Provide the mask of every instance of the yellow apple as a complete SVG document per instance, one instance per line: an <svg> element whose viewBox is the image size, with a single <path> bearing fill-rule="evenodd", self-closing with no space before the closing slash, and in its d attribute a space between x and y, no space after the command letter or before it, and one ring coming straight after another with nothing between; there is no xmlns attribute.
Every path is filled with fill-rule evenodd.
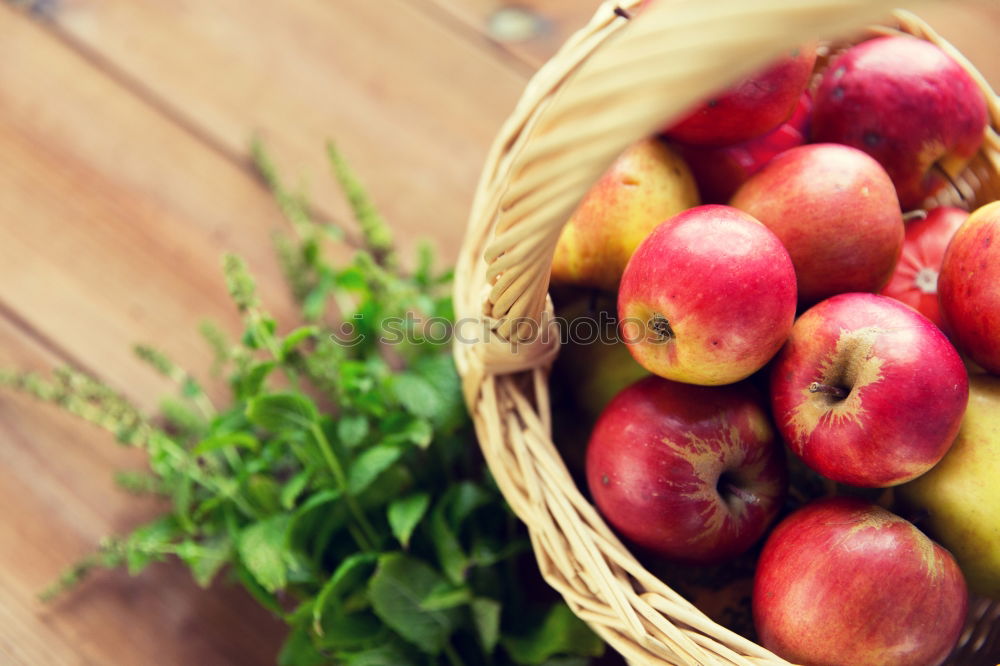
<svg viewBox="0 0 1000 666"><path fill-rule="evenodd" d="M918 525L953 553L967 579L971 590L985 596L1000 600L1000 470L1000 378L984 374L970 376L970 393L968 406L955 442L942 460L927 473L897 489L898 497L907 508L917 512Z"/></svg>
<svg viewBox="0 0 1000 666"><path fill-rule="evenodd" d="M699 203L697 187L689 168L680 156L656 138L648 138L634 144L624 151L598 182L593 185L564 228L557 244L552 271L553 283L597 288L612 291L616 290L625 266L634 251L657 224Z"/></svg>

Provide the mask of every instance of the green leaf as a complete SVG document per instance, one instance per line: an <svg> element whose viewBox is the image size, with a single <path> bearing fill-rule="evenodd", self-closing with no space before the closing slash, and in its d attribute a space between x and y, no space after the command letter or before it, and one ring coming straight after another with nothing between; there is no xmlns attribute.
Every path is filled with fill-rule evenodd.
<svg viewBox="0 0 1000 666"><path fill-rule="evenodd" d="M375 613L389 626L403 637L426 653L438 655L459 623L460 615L454 610L427 611L420 607L421 600L445 580L436 571L423 562L399 553L393 553L380 557L378 567L369 584L369 593Z"/></svg>
<svg viewBox="0 0 1000 666"><path fill-rule="evenodd" d="M192 450L192 454L197 456L202 455L229 447L241 447L256 451L260 448L260 443L258 439L248 432L242 431L233 432L211 435L200 441Z"/></svg>
<svg viewBox="0 0 1000 666"><path fill-rule="evenodd" d="M478 508L488 505L496 497L481 486L469 481L463 481L452 486L446 493L447 516L450 524L456 529Z"/></svg>
<svg viewBox="0 0 1000 666"><path fill-rule="evenodd" d="M477 598L472 600L471 605L472 615L477 634L484 653L491 654L497 645L500 636L501 602L486 598Z"/></svg>
<svg viewBox="0 0 1000 666"><path fill-rule="evenodd" d="M160 403L160 410L164 419L174 430L182 433L186 436L197 436L203 433L206 425L202 416L183 402L172 398L163 398Z"/></svg>
<svg viewBox="0 0 1000 666"><path fill-rule="evenodd" d="M595 657L603 654L604 644L598 636L591 631L583 621L576 617L566 605L560 602L554 605L541 623L535 625L526 634L506 636L501 642L508 653L518 664L533 665L541 664L551 657L562 654Z"/></svg>
<svg viewBox="0 0 1000 666"><path fill-rule="evenodd" d="M261 349L266 347L266 340L273 337L277 328L277 323L272 317L262 317L260 320L249 323L241 339L242 343L247 347L251 349Z"/></svg>
<svg viewBox="0 0 1000 666"><path fill-rule="evenodd" d="M280 501L282 507L288 510L294 508L296 500L308 484L312 475L309 470L305 470L295 475L281 488Z"/></svg>
<svg viewBox="0 0 1000 666"><path fill-rule="evenodd" d="M187 398L194 398L203 394L203 390L196 380L193 377L185 376L181 383L181 395Z"/></svg>
<svg viewBox="0 0 1000 666"><path fill-rule="evenodd" d="M427 241L420 241L417 247L417 267L414 273L414 280L419 284L425 286L431 283L434 258L433 253L433 247Z"/></svg>
<svg viewBox="0 0 1000 666"><path fill-rule="evenodd" d="M470 552L470 559L475 566L491 567L502 561L529 550L531 545L527 539L502 540L478 534L474 539Z"/></svg>
<svg viewBox="0 0 1000 666"><path fill-rule="evenodd" d="M172 496L174 507L174 514L180 526L188 533L194 533L196 530L191 514L194 485L193 478L189 475L185 475L176 480Z"/></svg>
<svg viewBox="0 0 1000 666"><path fill-rule="evenodd" d="M441 415L447 406L437 389L426 379L418 375L410 373L402 373L393 377L392 388L397 399L409 413L433 420Z"/></svg>
<svg viewBox="0 0 1000 666"><path fill-rule="evenodd" d="M337 608L324 616L323 624L321 628L322 632L317 638L317 642L323 649L348 650L370 649L386 641L391 635L388 628L370 611L347 612L342 608Z"/></svg>
<svg viewBox="0 0 1000 666"><path fill-rule="evenodd" d="M419 375L434 387L442 402L442 406L435 418L435 424L446 430L453 430L465 420L466 410L461 387L461 382L451 354L435 354L422 357L414 363L412 370Z"/></svg>
<svg viewBox="0 0 1000 666"><path fill-rule="evenodd" d="M329 605L347 592L356 587L369 577L377 562L377 556L372 553L355 553L342 561L332 575L323 586L317 596L313 608L313 614L312 618L315 632L322 634L322 624L323 616Z"/></svg>
<svg viewBox="0 0 1000 666"><path fill-rule="evenodd" d="M355 266L350 266L338 272L336 276L335 284L340 288L355 291L360 291L366 289L367 285L365 277L361 270Z"/></svg>
<svg viewBox="0 0 1000 666"><path fill-rule="evenodd" d="M425 597L421 600L420 607L425 610L441 610L458 607L468 603L473 599L471 589L466 585L456 585L449 583L442 583L437 586Z"/></svg>
<svg viewBox="0 0 1000 666"><path fill-rule="evenodd" d="M491 495L472 482L461 482L448 489L438 501L432 512L429 525L438 560L444 572L453 583L459 583L463 581L472 562L466 553L459 538L459 530L463 522L478 508L489 502Z"/></svg>
<svg viewBox="0 0 1000 666"><path fill-rule="evenodd" d="M301 628L297 628L290 633L277 657L277 666L323 666L329 663L328 659L313 643L308 631Z"/></svg>
<svg viewBox="0 0 1000 666"><path fill-rule="evenodd" d="M332 488L314 494L300 507L295 512L294 517L297 517L317 507L327 503L333 502L340 498L341 493L338 489Z"/></svg>
<svg viewBox="0 0 1000 666"><path fill-rule="evenodd" d="M319 419L319 414L313 402L300 394L292 393L278 393L258 396L250 400L246 409L247 418L255 425L276 433L285 430L306 430L312 427Z"/></svg>
<svg viewBox="0 0 1000 666"><path fill-rule="evenodd" d="M592 659L590 657L574 656L564 656L566 655L549 658L545 660L541 666L591 666Z"/></svg>
<svg viewBox="0 0 1000 666"><path fill-rule="evenodd" d="M400 497L412 490L415 482L414 473L408 465L398 464L389 467L379 476L377 482L369 485L367 489L357 497L359 503L364 509L384 512L388 504L395 499Z"/></svg>
<svg viewBox="0 0 1000 666"><path fill-rule="evenodd" d="M290 332L284 339L281 346L281 359L287 358L290 353L302 342L319 334L319 328L314 325L309 325L300 327Z"/></svg>
<svg viewBox="0 0 1000 666"><path fill-rule="evenodd" d="M263 607L269 610L279 616L283 614L283 610L274 594L264 589L257 580L244 565L237 561L233 567L237 577L251 595Z"/></svg>
<svg viewBox="0 0 1000 666"><path fill-rule="evenodd" d="M397 446L380 444L366 450L362 453L351 463L348 473L348 488L350 493L355 495L364 491L380 474L399 460L403 453L402 449Z"/></svg>
<svg viewBox="0 0 1000 666"><path fill-rule="evenodd" d="M243 399L247 399L257 395L260 393L268 376L277 366L276 361L269 360L253 363L243 374L239 375L234 383L234 390L239 398Z"/></svg>
<svg viewBox="0 0 1000 666"><path fill-rule="evenodd" d="M369 424L367 419L364 415L358 414L349 414L341 417L337 422L337 432L340 442L345 446L351 448L361 444L369 432Z"/></svg>
<svg viewBox="0 0 1000 666"><path fill-rule="evenodd" d="M313 548L322 548L330 538L330 534L343 524L344 519L343 512L338 512L339 505L330 506L340 498L341 494L338 489L327 489L312 494L299 507L295 509L290 522L288 540L290 547L297 552L312 552ZM324 532L324 525L330 526L330 532Z"/></svg>
<svg viewBox="0 0 1000 666"><path fill-rule="evenodd" d="M387 432L385 438L386 442L403 444L412 443L423 449L427 448L432 442L434 432L431 423L426 419L409 416L404 414L404 420L396 419L397 422L392 424L391 430Z"/></svg>
<svg viewBox="0 0 1000 666"><path fill-rule="evenodd" d="M445 515L447 504L446 497L440 500L431 515L429 525L439 564L449 580L455 583L461 583L464 579L470 563L468 557L464 551L456 533L449 524Z"/></svg>
<svg viewBox="0 0 1000 666"><path fill-rule="evenodd" d="M274 513L280 510L280 494L282 489L272 476L262 474L252 474L246 481L246 492L253 505L266 515Z"/></svg>
<svg viewBox="0 0 1000 666"><path fill-rule="evenodd" d="M359 652L342 652L337 655L339 661L345 666L415 666L416 662L398 645L394 643L389 643Z"/></svg>
<svg viewBox="0 0 1000 666"><path fill-rule="evenodd" d="M429 506L430 498L429 493L421 492L395 500L388 507L387 516L390 527L394 536L404 547L408 547L410 538L413 532Z"/></svg>
<svg viewBox="0 0 1000 666"><path fill-rule="evenodd" d="M289 523L289 516L282 514L257 523L252 524L240 533L238 549L241 560L262 588L272 593L287 586L288 566L291 556L286 546L286 536Z"/></svg>
<svg viewBox="0 0 1000 666"><path fill-rule="evenodd" d="M187 541L178 546L177 554L189 567L197 584L203 588L208 588L219 571L228 561L231 555L232 547L227 535L221 534L199 542Z"/></svg>
<svg viewBox="0 0 1000 666"><path fill-rule="evenodd" d="M173 542L183 534L174 516L168 515L156 519L137 528L128 536L125 542L125 560L128 572L132 575L138 574L151 562L164 560L166 552Z"/></svg>
<svg viewBox="0 0 1000 666"><path fill-rule="evenodd" d="M307 321L316 321L322 316L325 309L329 290L325 285L320 285L308 292L302 301L302 308L303 318Z"/></svg>

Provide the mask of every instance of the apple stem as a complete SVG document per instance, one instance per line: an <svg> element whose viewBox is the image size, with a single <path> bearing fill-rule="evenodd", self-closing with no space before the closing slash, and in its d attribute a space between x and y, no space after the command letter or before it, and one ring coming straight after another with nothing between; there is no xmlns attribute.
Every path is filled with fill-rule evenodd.
<svg viewBox="0 0 1000 666"><path fill-rule="evenodd" d="M967 202L966 198L951 175L941 166L939 162L934 162L932 166L950 185L961 200L963 202Z"/></svg>
<svg viewBox="0 0 1000 666"><path fill-rule="evenodd" d="M808 390L813 393L820 393L831 396L837 399L843 399L847 397L849 391L839 387L821 383L819 382L813 382L809 385Z"/></svg>
<svg viewBox="0 0 1000 666"><path fill-rule="evenodd" d="M724 492L724 496L734 496L740 499L747 504L753 504L757 503L758 499L754 494L747 491L731 482L725 482L721 485Z"/></svg>
<svg viewBox="0 0 1000 666"><path fill-rule="evenodd" d="M670 325L668 319L661 314L657 313L654 313L649 322L650 328L659 335L661 339L669 340L676 338L675 334Z"/></svg>
<svg viewBox="0 0 1000 666"><path fill-rule="evenodd" d="M627 19L631 19L631 15L624 9L618 6L615 6L613 12L618 16Z"/></svg>
<svg viewBox="0 0 1000 666"><path fill-rule="evenodd" d="M927 215L927 211L924 209L917 209L906 212L902 216L903 222L908 222L916 220L921 220L926 219Z"/></svg>

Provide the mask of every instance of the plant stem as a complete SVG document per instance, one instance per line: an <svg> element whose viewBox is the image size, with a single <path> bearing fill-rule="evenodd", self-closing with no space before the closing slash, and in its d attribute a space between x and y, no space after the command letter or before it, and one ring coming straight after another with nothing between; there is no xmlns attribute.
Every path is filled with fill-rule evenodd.
<svg viewBox="0 0 1000 666"><path fill-rule="evenodd" d="M200 392L191 399L207 421L211 421L216 415L216 409L206 394Z"/></svg>
<svg viewBox="0 0 1000 666"><path fill-rule="evenodd" d="M374 551L379 540L377 534L354 497L349 491L346 476L342 466L334 453L328 440L319 425L314 423L311 427L311 431L334 478L335 482L342 493L349 510L362 531L362 537L360 545L365 550Z"/></svg>

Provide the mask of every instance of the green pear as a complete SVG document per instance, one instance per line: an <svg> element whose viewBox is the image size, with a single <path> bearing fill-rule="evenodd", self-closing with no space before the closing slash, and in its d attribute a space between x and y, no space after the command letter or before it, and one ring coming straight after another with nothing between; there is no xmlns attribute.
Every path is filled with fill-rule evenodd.
<svg viewBox="0 0 1000 666"><path fill-rule="evenodd" d="M627 347L621 342L608 343L604 342L595 342L590 344L579 344L567 345L561 352L561 358L570 389L576 403L584 412L590 422L595 421L605 407L621 390L649 374L646 370L633 359Z"/></svg>
<svg viewBox="0 0 1000 666"><path fill-rule="evenodd" d="M918 514L918 525L954 554L972 591L984 596L1000 600L1000 462L1000 377L982 374L970 376L970 393L968 406L955 442L942 460L927 473L897 489L897 496L904 506Z"/></svg>
<svg viewBox="0 0 1000 666"><path fill-rule="evenodd" d="M554 389L560 393L559 397L574 414L574 419L589 430L604 408L619 391L650 373L634 360L628 349L618 337L615 300L611 295L594 293L588 294L573 289L567 293L556 291L557 307L556 312L562 322L564 339L553 372Z"/></svg>
<svg viewBox="0 0 1000 666"><path fill-rule="evenodd" d="M566 328L565 338L552 371L550 387L554 425L555 442L571 472L578 476L583 484L584 457L591 430L604 408L619 391L650 373L634 360L623 342L615 340L615 302L609 294L585 294L571 287L553 290L557 313Z"/></svg>

